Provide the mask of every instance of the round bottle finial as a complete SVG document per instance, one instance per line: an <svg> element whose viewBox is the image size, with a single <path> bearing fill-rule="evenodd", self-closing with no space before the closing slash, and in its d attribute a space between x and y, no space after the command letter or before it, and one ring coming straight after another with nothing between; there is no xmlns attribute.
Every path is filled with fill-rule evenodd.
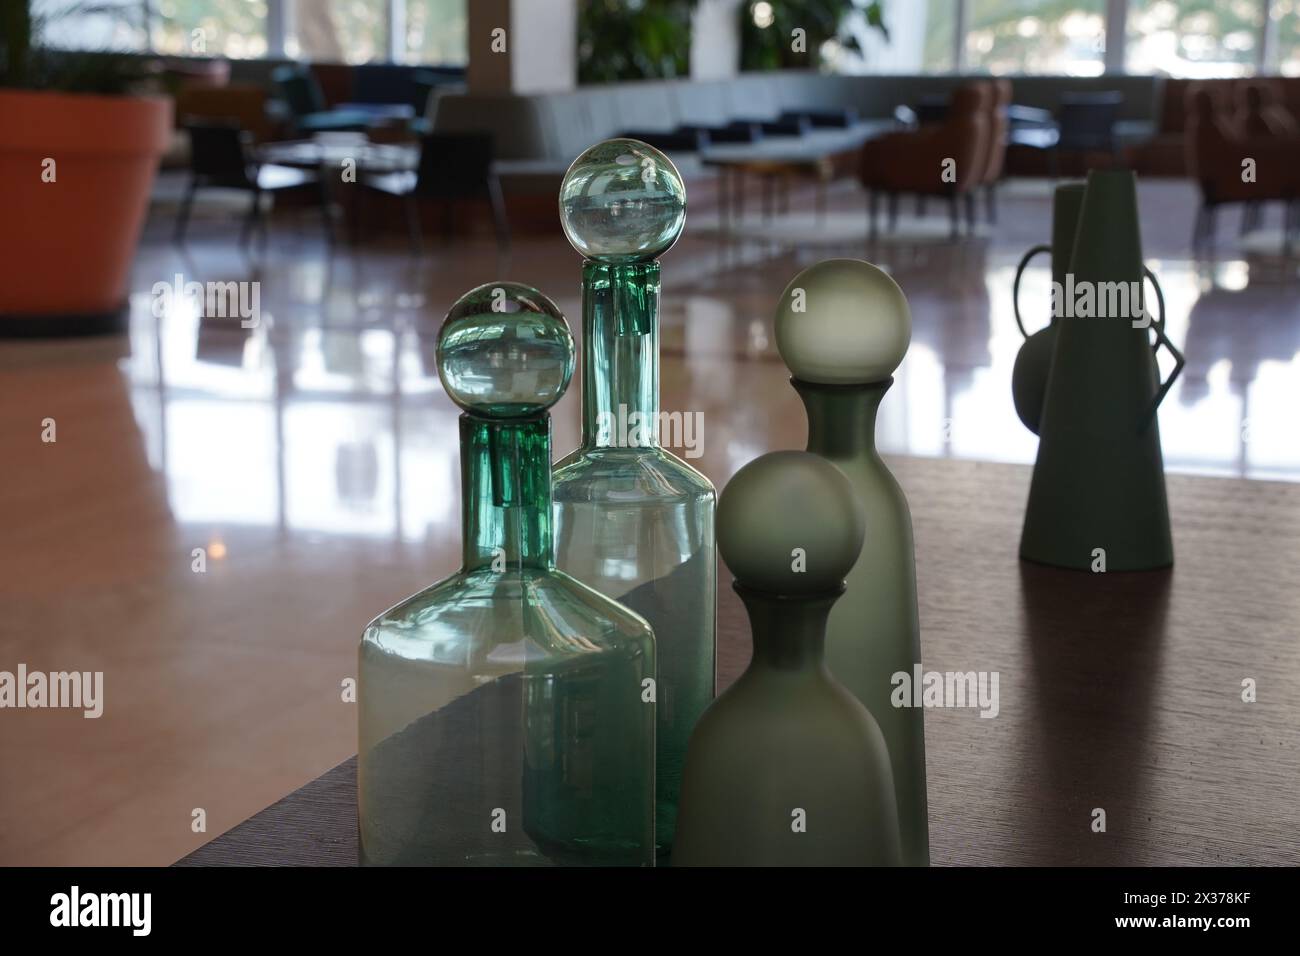
<svg viewBox="0 0 1300 956"><path fill-rule="evenodd" d="M564 178L559 195L560 216L565 235L576 250L589 259L613 264L652 260L666 252L678 239L685 221L686 199L684 182L675 166L663 152L637 140L617 137L589 148L572 163Z"/></svg>
<svg viewBox="0 0 1300 956"><path fill-rule="evenodd" d="M564 394L575 368L575 347L565 317L549 298L527 285L505 281L483 284L460 297L444 319L437 342L438 374L450 398L465 411L482 418L503 419L530 417L546 410Z"/></svg>
<svg viewBox="0 0 1300 956"><path fill-rule="evenodd" d="M859 556L865 532L865 513L847 477L834 465L817 455L801 451L780 451L763 455L740 468L721 493L717 513L717 541L723 558L741 585L751 589L785 595L824 594L839 589Z"/></svg>
<svg viewBox="0 0 1300 956"><path fill-rule="evenodd" d="M911 340L911 319L907 299L889 274L864 260L832 259L815 264L798 274L785 289L775 316L776 343L783 360L797 380L825 384L867 384L887 380L902 361Z"/></svg>

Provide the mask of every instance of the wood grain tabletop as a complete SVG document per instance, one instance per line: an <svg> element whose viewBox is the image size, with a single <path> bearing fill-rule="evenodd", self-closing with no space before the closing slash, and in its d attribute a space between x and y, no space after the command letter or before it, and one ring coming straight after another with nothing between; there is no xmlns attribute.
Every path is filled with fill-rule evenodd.
<svg viewBox="0 0 1300 956"><path fill-rule="evenodd" d="M1056 570L1020 562L1016 556L1030 470L1021 466L942 459L890 458L912 506L916 545L924 670L998 673L998 714L982 718L977 708L928 709L925 716L932 863L944 865L1300 864L1300 494L1300 485L1186 476L1167 477L1176 565L1162 572L1096 574ZM178 862L182 865L354 865L356 860L355 761L353 757ZM724 567L719 573L718 664L720 690L742 672L749 655L747 622ZM1098 809L1105 812L1105 832L1095 832ZM1243 700L1245 686L1254 685L1255 701Z"/></svg>

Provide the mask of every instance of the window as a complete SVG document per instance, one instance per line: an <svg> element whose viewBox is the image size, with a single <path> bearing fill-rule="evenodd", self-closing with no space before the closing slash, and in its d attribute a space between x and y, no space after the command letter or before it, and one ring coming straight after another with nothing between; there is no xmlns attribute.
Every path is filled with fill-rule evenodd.
<svg viewBox="0 0 1300 956"><path fill-rule="evenodd" d="M151 43L154 51L167 54L204 57L249 58L266 57L268 50L266 29L267 3L263 0L159 0L151 17Z"/></svg>
<svg viewBox="0 0 1300 956"><path fill-rule="evenodd" d="M290 56L314 62L347 63L351 64L388 60L388 38L389 24L386 0L291 0L292 13L285 42L285 53Z"/></svg>
<svg viewBox="0 0 1300 956"><path fill-rule="evenodd" d="M965 69L987 71L993 74L1040 73L1086 76L1102 74L1104 68L1105 0L1082 0L1076 3L1065 0L967 0L969 13L965 47Z"/></svg>
<svg viewBox="0 0 1300 956"><path fill-rule="evenodd" d="M35 28L41 41L53 48L99 51L132 52L145 51L147 47L142 5L136 0L106 0L90 9L71 0L36 0L31 9ZM20 2L20 0L4 0L4 2Z"/></svg>
<svg viewBox="0 0 1300 956"><path fill-rule="evenodd" d="M1207 77L1238 76L1254 72L1259 55L1265 0L1129 0L1125 66L1130 73L1162 73L1182 77ZM1279 24L1284 30L1289 23L1293 31L1295 17L1281 17ZM1276 0L1275 7L1293 4L1293 0Z"/></svg>
<svg viewBox="0 0 1300 956"><path fill-rule="evenodd" d="M1269 69L1288 76L1300 76L1300 0L1273 0L1272 15L1276 38L1275 53Z"/></svg>
<svg viewBox="0 0 1300 956"><path fill-rule="evenodd" d="M954 37L957 24L957 8L960 0L929 0L925 7L924 39L921 54L920 69L925 72L942 72L954 70ZM887 7L887 13L892 14L892 10Z"/></svg>
<svg viewBox="0 0 1300 956"><path fill-rule="evenodd" d="M405 63L458 66L466 64L468 57L468 29L467 0L406 0Z"/></svg>

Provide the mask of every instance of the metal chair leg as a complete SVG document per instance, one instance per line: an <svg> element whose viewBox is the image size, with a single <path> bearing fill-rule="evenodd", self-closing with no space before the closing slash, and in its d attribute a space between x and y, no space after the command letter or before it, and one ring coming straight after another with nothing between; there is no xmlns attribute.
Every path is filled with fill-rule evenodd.
<svg viewBox="0 0 1300 956"><path fill-rule="evenodd" d="M325 237L328 244L332 246L334 241L334 221L331 209L331 198L327 184L321 178L318 182L318 187Z"/></svg>
<svg viewBox="0 0 1300 956"><path fill-rule="evenodd" d="M246 245L261 216L261 188L255 188L252 193L252 200L241 231L240 243Z"/></svg>
<svg viewBox="0 0 1300 956"><path fill-rule="evenodd" d="M403 194L403 203L410 242L413 254L419 255L422 250L422 233L419 215L419 209L414 190Z"/></svg>
<svg viewBox="0 0 1300 956"><path fill-rule="evenodd" d="M173 238L176 243L182 243L186 233L194 199L198 188L198 181L192 177L182 201L178 214Z"/></svg>
<svg viewBox="0 0 1300 956"><path fill-rule="evenodd" d="M506 249L510 247L511 241L508 218L502 191L499 180L493 175L488 182L488 194L491 207L495 231L499 247Z"/></svg>
<svg viewBox="0 0 1300 956"><path fill-rule="evenodd" d="M1193 226L1192 241L1192 246L1193 250L1198 250L1203 247L1206 239L1206 229L1208 218L1208 207L1203 203L1198 206Z"/></svg>

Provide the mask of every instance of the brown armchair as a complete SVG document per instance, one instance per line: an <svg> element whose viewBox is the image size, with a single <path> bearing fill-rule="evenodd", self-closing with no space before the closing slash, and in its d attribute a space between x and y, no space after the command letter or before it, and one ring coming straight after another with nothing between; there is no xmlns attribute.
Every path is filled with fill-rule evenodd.
<svg viewBox="0 0 1300 956"><path fill-rule="evenodd" d="M1284 239L1286 244L1296 223L1296 203L1300 196L1300 140L1247 134L1248 122L1242 115L1231 116L1219 107L1218 93L1206 88L1189 89L1190 108L1185 134L1186 163L1190 175L1200 188L1201 200L1193 231L1192 243L1194 248L1212 239L1215 232L1217 209L1226 204L1245 203L1248 211L1243 218L1243 228L1250 228L1264 202L1282 201L1286 208ZM1254 160L1254 175L1251 181L1245 180L1243 164L1246 159Z"/></svg>
<svg viewBox="0 0 1300 956"><path fill-rule="evenodd" d="M897 196L904 194L944 197L948 199L953 236L958 235L960 219L959 201L965 201L968 230L974 230L974 192L986 183L986 169L990 159L990 115L994 92L989 83L977 82L963 85L954 91L944 121L914 130L890 133L864 144L860 158L859 179L867 191L870 233L876 236L877 200L883 194L889 198L891 223L896 219Z"/></svg>

